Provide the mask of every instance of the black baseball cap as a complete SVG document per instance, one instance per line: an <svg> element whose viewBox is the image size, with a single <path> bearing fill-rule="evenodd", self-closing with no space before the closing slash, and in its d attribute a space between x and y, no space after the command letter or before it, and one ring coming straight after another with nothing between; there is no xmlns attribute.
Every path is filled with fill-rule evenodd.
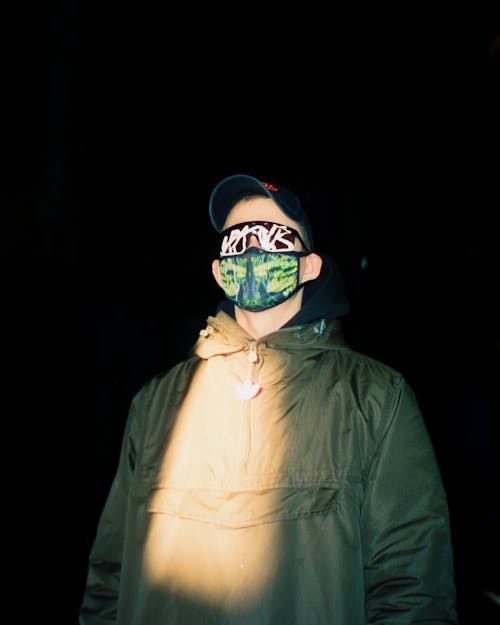
<svg viewBox="0 0 500 625"><path fill-rule="evenodd" d="M237 174L225 178L217 184L211 194L209 202L209 213L212 224L218 233L222 231L228 214L235 204L245 196L254 195L266 196L272 199L287 216L301 226L304 236L304 241L309 251L314 251L312 229L308 216L302 207L299 197L281 184L261 181L251 175Z"/></svg>

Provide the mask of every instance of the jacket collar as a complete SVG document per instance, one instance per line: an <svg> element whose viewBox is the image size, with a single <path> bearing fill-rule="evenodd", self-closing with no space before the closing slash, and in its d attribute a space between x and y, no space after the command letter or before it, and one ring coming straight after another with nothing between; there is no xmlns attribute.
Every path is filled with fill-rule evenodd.
<svg viewBox="0 0 500 625"><path fill-rule="evenodd" d="M308 349L313 349L323 350L347 346L343 336L340 319L327 320L323 318L304 324L284 327L266 336L256 339L246 332L232 317L221 309L215 316L208 317L206 327L200 331L200 336L193 348L193 352L202 358L209 358L216 355L229 355L241 351L247 351L253 346L265 344L267 348L290 351Z"/></svg>

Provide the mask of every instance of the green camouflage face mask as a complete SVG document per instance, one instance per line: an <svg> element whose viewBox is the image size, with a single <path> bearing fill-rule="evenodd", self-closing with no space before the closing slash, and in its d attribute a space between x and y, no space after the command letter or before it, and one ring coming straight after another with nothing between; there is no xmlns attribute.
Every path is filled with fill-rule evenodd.
<svg viewBox="0 0 500 625"><path fill-rule="evenodd" d="M227 298L232 301L240 308L254 312L264 310L275 306L283 302L293 295L299 288L299 258L307 254L303 252L267 252L259 248L251 247L241 254L225 257L220 260L220 270L223 289Z"/></svg>

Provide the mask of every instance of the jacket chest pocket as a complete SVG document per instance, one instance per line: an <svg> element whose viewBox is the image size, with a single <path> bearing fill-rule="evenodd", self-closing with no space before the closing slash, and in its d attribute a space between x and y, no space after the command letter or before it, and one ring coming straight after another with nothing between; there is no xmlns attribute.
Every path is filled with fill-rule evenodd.
<svg viewBox="0 0 500 625"><path fill-rule="evenodd" d="M291 520L332 511L337 506L339 489L337 485L329 484L311 484L298 487L286 486L253 489L233 490L210 488L182 488L160 487L151 490L147 507L150 514L165 514L231 528L240 528L286 520Z"/></svg>

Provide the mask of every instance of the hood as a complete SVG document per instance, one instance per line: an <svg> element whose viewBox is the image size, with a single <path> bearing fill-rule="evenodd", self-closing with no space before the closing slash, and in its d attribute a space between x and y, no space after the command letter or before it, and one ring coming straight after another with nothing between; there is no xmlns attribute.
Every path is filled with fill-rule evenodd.
<svg viewBox="0 0 500 625"><path fill-rule="evenodd" d="M321 272L317 279L304 285L304 295L301 310L282 327L289 327L309 323L321 319L330 320L335 319L350 313L350 303L347 296L343 278L337 265L329 255L319 254L323 260ZM235 319L234 307L233 303L225 299L218 306L216 312L222 311Z"/></svg>

